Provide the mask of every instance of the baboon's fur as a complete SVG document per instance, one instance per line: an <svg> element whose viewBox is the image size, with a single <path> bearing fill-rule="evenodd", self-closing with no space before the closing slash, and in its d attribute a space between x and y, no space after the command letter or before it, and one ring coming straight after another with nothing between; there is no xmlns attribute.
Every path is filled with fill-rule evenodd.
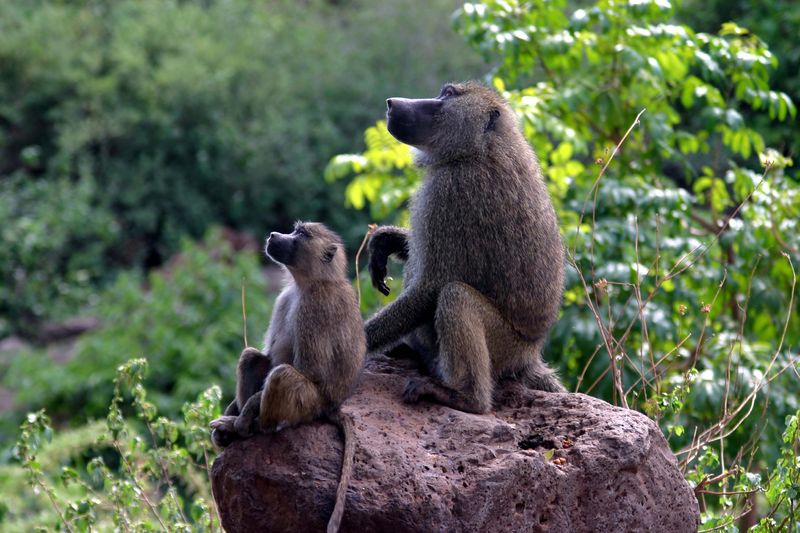
<svg viewBox="0 0 800 533"><path fill-rule="evenodd" d="M499 94L476 82L445 86L437 99L413 100L394 98L387 100L388 129L396 138L418 148L417 162L426 175L411 204L411 230L382 226L372 235L369 245L372 283L385 293L386 259L392 254L405 261L404 288L399 297L365 323L368 351L386 350L403 342L420 354L431 370L433 378L410 382L404 396L410 402L425 396L465 411L486 412L491 408L494 384L504 378L520 378L533 388L549 391L565 390L541 358L541 349L559 311L564 281L564 252L554 210L535 155L522 134L515 115Z"/></svg>
<svg viewBox="0 0 800 533"><path fill-rule="evenodd" d="M272 233L267 243L266 252L271 258L285 267L288 273L285 286L275 303L270 324L265 336L263 352L253 348L246 348L241 354L237 368L237 397L227 408L224 416L212 422L212 436L217 446L225 446L235 439L249 436L256 432L270 432L282 427L326 418L338 425L343 434L345 447L341 476L334 511L328 525L328 532L338 530L342 517L347 486L352 472L354 449L352 419L339 411L339 407L349 394L364 360L365 344L363 325L354 291L346 276L346 257L343 243L337 235L320 223L297 223L294 233L287 235Z"/></svg>

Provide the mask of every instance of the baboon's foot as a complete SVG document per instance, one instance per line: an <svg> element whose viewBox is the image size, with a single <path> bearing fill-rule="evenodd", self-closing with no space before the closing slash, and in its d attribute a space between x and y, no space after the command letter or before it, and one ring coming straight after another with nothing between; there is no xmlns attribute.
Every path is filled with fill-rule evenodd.
<svg viewBox="0 0 800 533"><path fill-rule="evenodd" d="M215 447L220 448L225 448L240 438L236 434L216 429L211 430L211 438L213 443Z"/></svg>
<svg viewBox="0 0 800 533"><path fill-rule="evenodd" d="M462 411L481 414L489 411L491 406L491 402L482 402L468 397L460 392L435 382L426 378L412 378L407 383L403 396L404 403L416 403L424 399L431 400Z"/></svg>
<svg viewBox="0 0 800 533"><path fill-rule="evenodd" d="M233 416L225 415L227 416L222 416L210 422L210 427L213 429L217 429L223 431L227 431L231 432L234 431L234 426L237 416Z"/></svg>
<svg viewBox="0 0 800 533"><path fill-rule="evenodd" d="M242 438L236 431L234 426L237 416L224 416L210 422L210 426L212 430L211 435L214 445L220 448L224 448L228 446L233 442Z"/></svg>

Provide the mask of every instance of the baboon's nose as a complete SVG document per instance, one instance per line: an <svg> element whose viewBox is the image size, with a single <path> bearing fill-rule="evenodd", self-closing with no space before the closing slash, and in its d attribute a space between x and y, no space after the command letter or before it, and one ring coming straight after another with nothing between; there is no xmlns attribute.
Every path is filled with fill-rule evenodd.
<svg viewBox="0 0 800 533"><path fill-rule="evenodd" d="M390 98L386 100L387 108L387 110L391 110L392 106L392 99Z"/></svg>
<svg viewBox="0 0 800 533"><path fill-rule="evenodd" d="M276 233L277 232L271 232L270 234L270 238L271 238L275 237Z"/></svg>

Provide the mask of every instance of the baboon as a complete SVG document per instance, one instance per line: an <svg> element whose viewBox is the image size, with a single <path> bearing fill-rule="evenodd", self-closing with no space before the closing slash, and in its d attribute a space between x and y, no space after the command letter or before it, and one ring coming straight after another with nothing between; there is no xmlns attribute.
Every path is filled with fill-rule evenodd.
<svg viewBox="0 0 800 533"><path fill-rule="evenodd" d="M403 343L414 350L428 366L432 377L409 381L403 398L410 403L426 397L467 412L483 413L491 409L494 384L506 378L517 378L532 388L548 391L565 390L540 357L547 333L558 316L564 284L564 251L554 210L535 155L522 134L515 115L499 94L479 83L446 84L438 97L426 99L388 98L387 103L387 129L397 139L416 148L416 162L426 176L411 202L411 230L388 226L377 228L369 241L369 267L373 285L386 295L390 291L384 282L388 257L393 256L404 262L404 289L397 298L365 323L368 351L388 350Z"/></svg>
<svg viewBox="0 0 800 533"><path fill-rule="evenodd" d="M366 349L363 324L355 294L346 276L346 257L343 243L339 236L321 224L297 222L292 234L270 233L265 250L267 255L285 268L288 273L286 284L276 301L269 326L265 335L263 352L253 348L245 348L238 361L236 398L227 408L224 416L211 423L213 440L219 446L225 446L235 439L247 437L257 432L271 432L283 427L325 418L338 425L344 437L344 457L334 510L328 525L328 532L337 531L342 518L347 487L351 475L355 448L352 419L340 412L339 407L347 397L362 366Z"/></svg>

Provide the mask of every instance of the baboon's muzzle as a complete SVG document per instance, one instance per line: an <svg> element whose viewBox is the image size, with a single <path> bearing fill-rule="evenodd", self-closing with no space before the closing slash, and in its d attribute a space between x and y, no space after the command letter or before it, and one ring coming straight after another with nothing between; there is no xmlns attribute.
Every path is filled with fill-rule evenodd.
<svg viewBox="0 0 800 533"><path fill-rule="evenodd" d="M437 99L410 99L394 97L386 100L387 106L387 129L396 139L404 143L415 146L425 146L430 140L433 134L434 118L442 106L443 102Z"/></svg>
<svg viewBox="0 0 800 533"><path fill-rule="evenodd" d="M265 250L266 254L275 261L287 266L292 264L295 251L295 241L292 236L275 232L272 232L267 240Z"/></svg>

